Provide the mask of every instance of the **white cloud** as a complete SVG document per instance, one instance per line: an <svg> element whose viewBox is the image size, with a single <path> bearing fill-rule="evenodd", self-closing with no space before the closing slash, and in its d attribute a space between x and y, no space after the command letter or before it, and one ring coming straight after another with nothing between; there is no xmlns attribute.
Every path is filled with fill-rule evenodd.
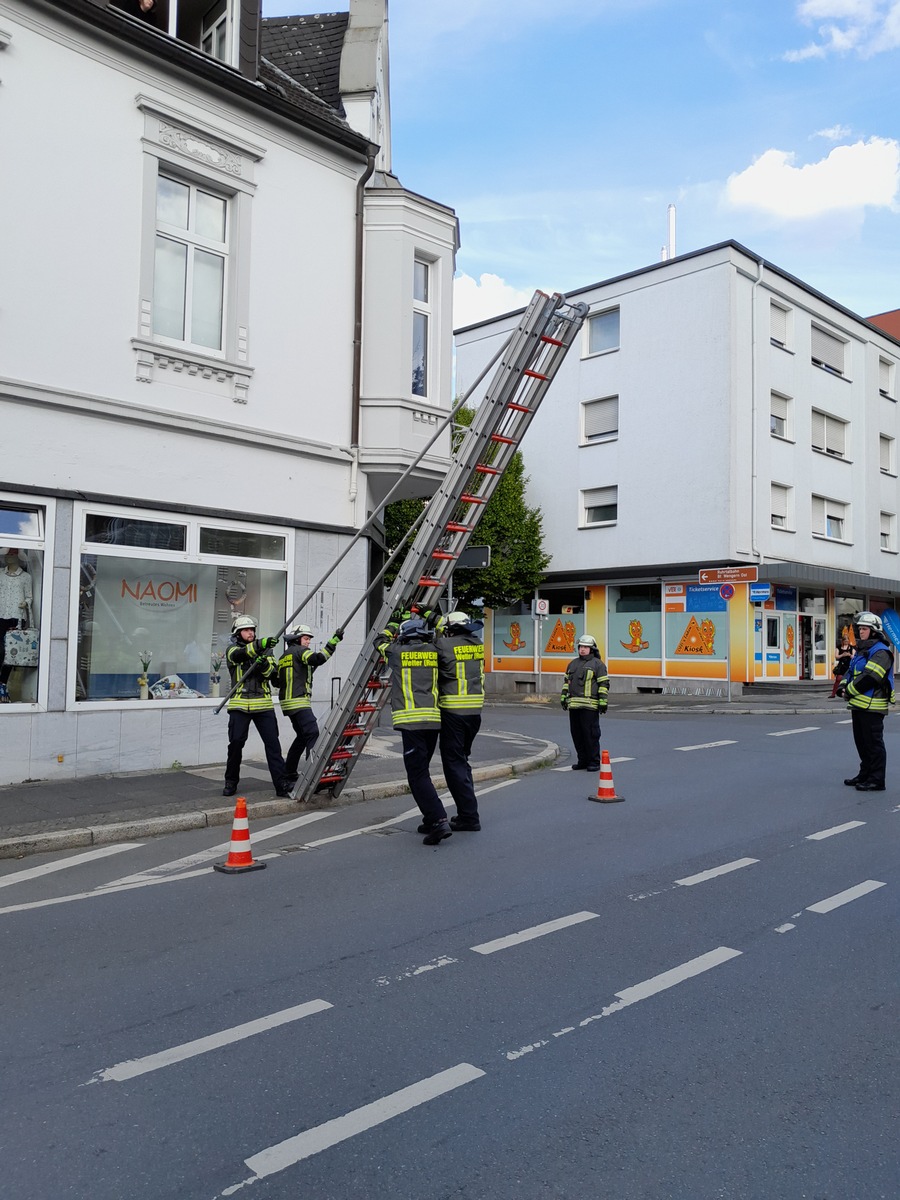
<svg viewBox="0 0 900 1200"><path fill-rule="evenodd" d="M849 137L852 131L849 126L840 125L836 125L829 128L816 131L813 136L823 138L830 141L840 141Z"/></svg>
<svg viewBox="0 0 900 1200"><path fill-rule="evenodd" d="M801 49L789 51L783 56L787 61L796 62L853 52L864 58L900 47L900 0L802 0L797 7L797 18L806 24L812 25L822 21L817 30L819 38Z"/></svg>
<svg viewBox="0 0 900 1200"><path fill-rule="evenodd" d="M835 147L820 161L798 167L794 165L795 154L775 149L768 150L743 171L730 176L726 185L726 199L734 207L753 208L787 219L816 217L833 211L893 206L900 182L900 143L893 139L871 138L846 146Z"/></svg>
<svg viewBox="0 0 900 1200"><path fill-rule="evenodd" d="M526 306L532 297L535 289L523 290L510 285L497 275L484 273L477 281L471 276L463 274L454 278L453 315L453 326L459 328Z"/></svg>

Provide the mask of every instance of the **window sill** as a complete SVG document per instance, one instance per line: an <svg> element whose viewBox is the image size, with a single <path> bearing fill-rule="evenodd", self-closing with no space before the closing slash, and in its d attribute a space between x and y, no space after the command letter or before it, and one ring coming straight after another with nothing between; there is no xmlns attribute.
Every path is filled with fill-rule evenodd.
<svg viewBox="0 0 900 1200"><path fill-rule="evenodd" d="M621 349L617 346L608 349L595 352L588 352L582 355L582 360L597 358L616 353Z"/></svg>
<svg viewBox="0 0 900 1200"><path fill-rule="evenodd" d="M849 383L853 383L852 379L828 366L811 359L811 365L834 378Z"/></svg>
<svg viewBox="0 0 900 1200"><path fill-rule="evenodd" d="M247 404L250 381L255 369L244 363L236 363L185 347L174 347L140 338L132 338L131 343L135 352L137 381L144 383L163 381L182 386L191 378L213 384L214 390L236 403Z"/></svg>
<svg viewBox="0 0 900 1200"><path fill-rule="evenodd" d="M880 547L881 553L892 555L897 555L898 551L895 549Z"/></svg>
<svg viewBox="0 0 900 1200"><path fill-rule="evenodd" d="M796 443L795 439L786 435L783 435L770 431L770 437L788 444L795 445Z"/></svg>
<svg viewBox="0 0 900 1200"><path fill-rule="evenodd" d="M830 460L840 462L849 465L853 465L853 460L845 456L834 454L820 448L813 446L811 448L814 453Z"/></svg>
<svg viewBox="0 0 900 1200"><path fill-rule="evenodd" d="M774 348L781 350L791 355L795 355L795 351L784 344L774 339L770 338L770 345Z"/></svg>
<svg viewBox="0 0 900 1200"><path fill-rule="evenodd" d="M853 542L845 539L831 538L824 534L813 532L812 535L813 539L818 540L827 541L833 544L844 545L849 547L853 547Z"/></svg>
<svg viewBox="0 0 900 1200"><path fill-rule="evenodd" d="M786 526L770 525L770 527L773 531L783 533L796 534L796 528Z"/></svg>
<svg viewBox="0 0 900 1200"><path fill-rule="evenodd" d="M579 448L584 448L591 446L610 443L618 440L618 432L613 434L601 435L584 440L579 443Z"/></svg>
<svg viewBox="0 0 900 1200"><path fill-rule="evenodd" d="M617 520L611 520L611 521L591 523L592 524L583 524L579 526L579 529L594 529L617 526Z"/></svg>

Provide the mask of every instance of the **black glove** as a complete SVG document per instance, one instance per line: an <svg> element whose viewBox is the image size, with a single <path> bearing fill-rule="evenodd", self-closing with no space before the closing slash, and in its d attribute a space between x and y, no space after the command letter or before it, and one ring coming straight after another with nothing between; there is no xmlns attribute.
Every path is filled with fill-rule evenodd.
<svg viewBox="0 0 900 1200"><path fill-rule="evenodd" d="M343 639L345 630L341 627L338 627L334 632L331 640L338 643Z"/></svg>
<svg viewBox="0 0 900 1200"><path fill-rule="evenodd" d="M277 637L265 637L258 640L258 643L262 652L264 653L277 645L280 639Z"/></svg>
<svg viewBox="0 0 900 1200"><path fill-rule="evenodd" d="M564 694L560 698L560 704L563 709L567 711L569 704L569 700L568 696Z"/></svg>
<svg viewBox="0 0 900 1200"><path fill-rule="evenodd" d="M598 711L601 715L607 713L607 705L604 704L599 706Z"/></svg>

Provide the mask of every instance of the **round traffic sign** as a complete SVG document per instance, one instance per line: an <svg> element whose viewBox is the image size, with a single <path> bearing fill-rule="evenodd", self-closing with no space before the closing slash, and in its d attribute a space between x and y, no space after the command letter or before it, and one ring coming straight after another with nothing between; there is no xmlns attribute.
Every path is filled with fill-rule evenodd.
<svg viewBox="0 0 900 1200"><path fill-rule="evenodd" d="M734 597L735 591L733 585L726 583L720 587L719 591L721 598L727 601Z"/></svg>

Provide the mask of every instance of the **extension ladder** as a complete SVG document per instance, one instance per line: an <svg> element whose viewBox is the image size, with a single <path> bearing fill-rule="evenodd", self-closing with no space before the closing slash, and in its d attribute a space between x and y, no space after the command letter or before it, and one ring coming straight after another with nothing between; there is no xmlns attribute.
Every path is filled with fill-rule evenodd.
<svg viewBox="0 0 900 1200"><path fill-rule="evenodd" d="M449 471L428 504L419 529L381 611L329 715L293 792L302 803L322 792L339 795L377 722L391 685L374 640L397 608L436 609L457 559L467 543L587 314L586 304L568 304L560 294L549 296L537 291L503 351L494 376L456 450Z"/></svg>

